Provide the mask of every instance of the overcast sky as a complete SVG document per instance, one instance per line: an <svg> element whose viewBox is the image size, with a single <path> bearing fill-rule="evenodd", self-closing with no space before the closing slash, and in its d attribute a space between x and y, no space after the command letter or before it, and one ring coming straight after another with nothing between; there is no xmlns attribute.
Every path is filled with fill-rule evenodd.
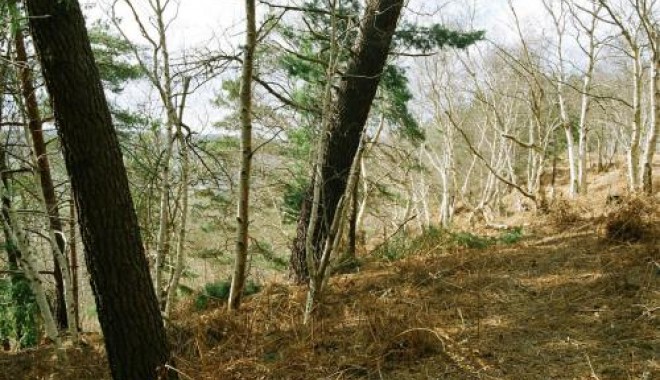
<svg viewBox="0 0 660 380"><path fill-rule="evenodd" d="M179 2L178 14L171 27L171 38L175 46L190 46L208 41L229 30L229 33L239 34L243 28L244 0L174 0ZM507 32L511 19L507 0L410 0L405 14L409 17L415 17L415 13L428 14L442 7L441 11L435 13L434 20L444 22L456 22L456 18L462 18L466 16L468 9L475 7L475 27L488 30L492 34L501 34ZM514 5L521 18L529 22L542 12L540 0L513 0ZM112 0L91 1L86 0L88 18L100 18ZM125 7L120 6L118 14L126 20L125 25L131 29L130 16ZM146 0L132 0L139 10L146 10ZM272 1L281 4L298 3L302 1L278 0ZM133 24L132 33L138 35L138 31ZM257 8L265 9L263 5L257 4ZM176 7L171 7L173 12ZM118 4L124 2L120 0Z"/></svg>
<svg viewBox="0 0 660 380"><path fill-rule="evenodd" d="M212 48L221 44L226 47L233 45L235 47L241 43L244 26L244 0L173 0L167 16L173 20L169 28L168 39L172 56L178 56L181 51L202 46ZM410 0L403 16L416 21L437 22L468 27L468 20L472 20L474 29L486 30L488 38L503 41L514 37L511 14L506 0ZM214 82L188 100L187 112L191 125L206 126L198 129L208 130L207 126L212 122L217 120L225 113L209 103L220 83ZM512 0L517 12L526 28L539 29L542 10L540 0ZM133 41L139 44L145 44L140 32L123 0L118 0L117 15L123 19L122 26ZM108 18L110 6L114 0L103 0L97 1L83 0L85 14L89 21ZM120 104L139 104L146 98L154 98L154 93L146 88L133 88L120 96ZM147 0L131 0L139 12L145 15L150 14ZM281 4L300 4L302 1L278 0L270 1ZM257 4L257 9L265 10L265 6ZM470 9L474 10L472 18Z"/></svg>

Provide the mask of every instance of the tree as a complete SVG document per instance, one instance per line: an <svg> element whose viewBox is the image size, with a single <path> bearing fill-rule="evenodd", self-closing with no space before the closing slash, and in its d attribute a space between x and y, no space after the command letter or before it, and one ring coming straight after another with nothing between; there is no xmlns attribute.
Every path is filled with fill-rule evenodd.
<svg viewBox="0 0 660 380"><path fill-rule="evenodd" d="M345 189L351 167L379 84L388 82L388 78L394 77L394 91L401 88L401 81L405 81L405 75L395 67L385 65L394 45L401 50L416 49L426 52L432 49L447 46L463 48L482 38L483 32L461 33L448 30L438 25L427 27L418 27L406 24L397 33L396 29L403 2L372 0L367 3L360 25L358 38L355 46L347 51L338 51L338 57L347 56L347 62L334 68L333 75L341 68L340 83L328 116L329 123L321 132L321 136L327 136L327 142L320 146L322 157L317 165L318 175L314 175L313 185L320 186L321 199L318 207L314 206L314 201L309 199L314 192L308 189L309 195L302 205L290 261L294 282L305 283L309 279L306 258L310 254L317 260L334 217L335 211ZM394 115L403 123L403 131L415 134L416 124L410 118L405 104L409 98L404 92L394 96ZM308 236L312 241L313 253L308 251ZM310 221L319 220L311 229ZM313 209L318 209L318 215L314 215ZM334 14L338 17L345 18L342 14Z"/></svg>
<svg viewBox="0 0 660 380"><path fill-rule="evenodd" d="M171 54L168 38L168 30L178 11L168 20L167 15L170 10L179 6L169 1L156 0L151 4L149 17L141 16L134 0L124 0L113 4L112 13L112 21L131 49L140 68L157 92L165 112L164 150L161 154L159 171L160 181L160 201L158 223L158 233L156 241L156 252L154 286L161 309L168 309L167 300L174 300L167 292L176 291L176 287L171 287L172 281L167 281L168 286L163 291L165 263L170 258L171 244L171 235L176 214L170 215L173 183L176 164L174 155L177 139L182 133L184 106L189 92L190 76L173 70L177 66ZM115 13L119 3L123 3L132 15L134 21L151 50L151 57L145 57L137 46L133 44L120 24L121 20ZM181 215L182 225L177 236L181 243L177 245L178 257L183 257L185 235L181 236L181 231L185 231L186 216ZM183 260L177 260L180 265L171 272L170 280L182 271ZM182 175L189 170L187 161L183 160L180 164ZM179 144L179 157L183 158L187 153L182 151L188 149ZM186 188L182 195L188 197L188 184L184 183ZM185 142L185 138L178 141Z"/></svg>
<svg viewBox="0 0 660 380"><path fill-rule="evenodd" d="M292 251L291 262L296 282L303 283L308 281L307 255L318 258L340 199L344 192L350 168L358 148L363 128L365 124L390 50L390 46L404 1L388 0L371 0L367 5L361 25L359 38L352 58L341 81L336 102L333 106L327 130L322 131L322 135L328 135L327 143L320 148L326 151L319 160L317 172L312 183L320 188L321 198L317 207L309 201L304 202L297 226L297 234ZM313 252L308 252L307 245L308 233L311 235ZM310 220L318 218L317 225L310 225ZM318 215L312 216L314 210L318 210Z"/></svg>
<svg viewBox="0 0 660 380"><path fill-rule="evenodd" d="M229 310L238 309L245 282L248 247L249 217L249 203L251 162L253 153L252 148L252 82L254 67L254 57L257 41L255 6L254 0L245 0L246 16L246 38L240 92L241 152L241 166L239 176L239 194L237 219L236 256L228 304Z"/></svg>
<svg viewBox="0 0 660 380"><path fill-rule="evenodd" d="M75 198L82 240L86 253L86 260L112 374L115 379L157 379L165 373L169 355L165 332L151 280L119 146L99 74L94 59L80 6L77 1L27 0L31 31L53 105L58 133L62 144L65 161Z"/></svg>
<svg viewBox="0 0 660 380"><path fill-rule="evenodd" d="M639 31L642 27L641 22L638 25L626 24L622 15L613 7L610 0L597 0L611 19L611 21L619 30L628 47L626 54L632 59L633 69L633 88L632 111L633 114L630 133L630 140L627 155L628 177L628 183L630 191L637 191L641 189L640 179L641 180L639 163L641 154L640 149L640 144L643 124L642 115L642 102L643 72L642 61L643 47L639 38Z"/></svg>
<svg viewBox="0 0 660 380"><path fill-rule="evenodd" d="M55 313L58 327L63 330L68 328L75 337L78 328L75 324L71 275L66 258L66 246L63 225L59 212L58 203L51 171L43 130L43 124L37 98L37 92L33 84L32 73L27 56L24 39L23 30L19 28L15 31L14 40L16 55L16 60L20 65L18 72L20 84L33 150L33 160L36 164L34 170L38 176L36 181L40 184L41 196L49 223L53 260L53 269L56 288Z"/></svg>

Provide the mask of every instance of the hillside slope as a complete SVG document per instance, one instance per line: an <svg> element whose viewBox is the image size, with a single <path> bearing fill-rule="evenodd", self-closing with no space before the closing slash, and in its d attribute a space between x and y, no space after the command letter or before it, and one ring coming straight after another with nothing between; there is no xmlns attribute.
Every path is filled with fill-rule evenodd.
<svg viewBox="0 0 660 380"><path fill-rule="evenodd" d="M170 331L183 379L433 379L660 379L660 339L657 312L660 302L659 271L660 251L657 229L639 243L619 243L604 238L604 221L576 221L548 234L552 219L536 221L546 232L541 236L530 226L523 240L512 245L496 244L478 250L447 243L447 236L439 233L424 239L417 249L394 261L368 257L358 273L334 276L317 318L308 327L301 324L305 289L274 283L250 298L239 315L229 315L221 307L198 313L182 308ZM48 347L18 354L0 354L0 379L108 379L98 338L88 337L89 344L67 350L68 364L55 364L56 355ZM657 213L652 220L657 228Z"/></svg>

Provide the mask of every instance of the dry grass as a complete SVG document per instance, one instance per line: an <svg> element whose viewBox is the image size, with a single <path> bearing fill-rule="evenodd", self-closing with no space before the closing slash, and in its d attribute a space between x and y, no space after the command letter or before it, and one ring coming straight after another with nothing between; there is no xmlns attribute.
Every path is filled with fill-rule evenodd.
<svg viewBox="0 0 660 380"><path fill-rule="evenodd" d="M220 308L199 314L189 305L179 308L169 332L182 379L519 379L660 379L660 339L657 312L660 305L658 231L650 230L642 241L622 243L605 238L615 214L598 225L580 218L580 234L573 228L556 228L553 234L523 241L513 246L500 245L481 250L445 249L430 242L406 258L395 262L372 261L365 264L359 273L334 276L315 318L308 326L301 325L305 289L274 283L248 299L240 313L231 314ZM109 379L98 342L71 350L69 365L59 364L48 347L13 355L0 354L0 379ZM642 218L656 228L658 213L655 209ZM572 218L561 216L565 223Z"/></svg>
<svg viewBox="0 0 660 380"><path fill-rule="evenodd" d="M371 262L360 273L335 277L316 319L308 326L301 326L304 290L275 284L249 301L238 316L219 311L178 322L208 332L208 325L217 326L215 334L188 334L176 347L200 347L197 353L180 352L180 369L195 379L299 379L322 378L424 379L429 378L460 379L626 379L659 378L660 370L656 355L660 348L656 311L660 300L655 264L659 254L653 242L624 245L605 240L599 234L588 232L573 237L569 234L531 241L512 247L500 247L484 250L427 251L393 263ZM218 330L224 334L218 343Z"/></svg>
<svg viewBox="0 0 660 380"><path fill-rule="evenodd" d="M634 242L644 240L653 239L658 236L658 220L653 216L658 215L658 206L653 198L637 196L624 199L618 207L607 216L605 228L607 238L615 241L624 242Z"/></svg>

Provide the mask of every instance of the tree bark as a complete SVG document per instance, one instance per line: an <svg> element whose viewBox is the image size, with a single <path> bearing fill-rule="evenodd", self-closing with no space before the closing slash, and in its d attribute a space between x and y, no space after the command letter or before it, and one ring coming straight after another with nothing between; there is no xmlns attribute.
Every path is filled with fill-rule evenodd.
<svg viewBox="0 0 660 380"><path fill-rule="evenodd" d="M236 247L234 269L228 303L228 310L235 310L239 308L246 279L246 268L248 248L249 226L249 206L250 182L252 159L252 88L254 65L254 56L257 42L255 4L254 0L245 0L246 16L246 34L245 55L243 61L240 95L241 151L241 166L239 176L239 200L237 214L237 226Z"/></svg>
<svg viewBox="0 0 660 380"><path fill-rule="evenodd" d="M351 166L359 145L362 131L365 125L380 79L381 74L389 53L392 39L404 2L400 0L370 0L367 4L360 28L361 32L345 74L342 78L328 131L322 131L328 135L326 150L321 166L322 190L316 231L312 231L314 254L317 260L334 217L338 203L345 190ZM307 283L309 279L305 258L307 254L305 240L308 234L307 227L311 213L311 202L305 201L298 222L298 232L292 248L291 267L293 278L296 283Z"/></svg>
<svg viewBox="0 0 660 380"><path fill-rule="evenodd" d="M653 112L652 122L649 128L646 144L644 151L644 157L642 171L642 182L643 190L646 194L653 195L652 177L653 159L655 154L657 142L657 135L660 123L660 37L660 33L656 31L655 42L655 46L653 56L653 73L651 81L651 86L653 90L652 97L652 114Z"/></svg>
<svg viewBox="0 0 660 380"><path fill-rule="evenodd" d="M76 229L77 228L76 217L75 203L73 199L73 193L71 193L71 199L69 202L69 248L70 255L69 260L69 266L71 273L72 288L73 294L72 293L73 304L72 306L75 319L75 328L79 330L81 329L80 320L79 285L78 265L79 265L77 244Z"/></svg>
<svg viewBox="0 0 660 380"><path fill-rule="evenodd" d="M82 13L78 1L26 0L30 25L36 48L41 60L43 74L52 99L56 123L76 203L82 241L85 249L86 261L113 378L125 380L139 380L163 378L170 358L163 324L151 280L119 145L97 68L95 64Z"/></svg>
<svg viewBox="0 0 660 380"><path fill-rule="evenodd" d="M633 118L630 139L630 144L628 148L627 156L629 187L631 191L636 192L641 189L640 182L640 170L639 166L640 160L640 138L642 126L641 108L642 94L642 72L641 53L639 47L634 47L632 52L634 68L633 89L634 89L633 104Z"/></svg>
<svg viewBox="0 0 660 380"><path fill-rule="evenodd" d="M356 179L352 189L350 198L351 202L349 220L346 257L353 259L356 259L357 241L357 219L359 207L359 191L360 173L361 161L356 168Z"/></svg>

